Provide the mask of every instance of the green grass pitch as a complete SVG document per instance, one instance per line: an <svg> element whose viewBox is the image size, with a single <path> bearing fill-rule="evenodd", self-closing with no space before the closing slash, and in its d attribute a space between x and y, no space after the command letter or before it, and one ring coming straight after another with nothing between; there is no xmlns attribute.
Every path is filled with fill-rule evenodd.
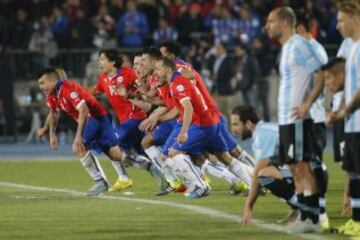
<svg viewBox="0 0 360 240"><path fill-rule="evenodd" d="M212 193L208 197L196 200L187 200L180 194L171 194L161 197L157 197L153 195L157 188L155 182L147 172L132 168L127 169L134 180L134 186L128 190L135 194L131 196L125 196L121 193L103 195L121 197L121 199L91 198L65 192L41 191L35 189L6 186L2 183L11 183L58 189L65 189L83 192L93 184L78 160L68 161L0 161L0 235L0 239L119 239L291 239L348 239L345 237L332 234L326 234L306 236L295 236L276 231L270 230L258 225L242 226L234 220L204 214L179 207L135 201L130 199L145 199L190 205L215 210L233 217L241 215L245 198L240 196L231 196L227 194L229 186L226 182L211 178ZM345 222L349 218L340 216L344 173L332 160L330 155L325 155L330 174L330 179L327 203L327 209L333 227ZM265 197L260 197L255 207L254 218L259 219L263 222L273 224L288 212L288 207L270 194ZM102 160L102 164L108 176L113 183L116 178L115 173L108 161Z"/></svg>

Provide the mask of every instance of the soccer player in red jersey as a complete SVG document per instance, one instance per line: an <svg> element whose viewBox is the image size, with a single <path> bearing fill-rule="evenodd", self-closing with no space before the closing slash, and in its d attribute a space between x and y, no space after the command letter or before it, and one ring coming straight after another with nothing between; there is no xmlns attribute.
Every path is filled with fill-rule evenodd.
<svg viewBox="0 0 360 240"><path fill-rule="evenodd" d="M99 77L98 82L95 86L91 87L91 92L96 95L104 93L115 111L119 123L116 128L115 134L117 135L120 148L123 150L123 158L125 158L125 150L128 154L133 149L141 151L140 144L143 134L138 128L139 125L146 116L146 112L133 104L128 98L128 97L136 92L135 84L136 78L135 72L131 68L121 67L122 63L121 57L118 51L114 49L106 49L99 52L99 62L101 73ZM124 168L117 162L112 162L114 167L117 171L119 177L116 183L108 190L111 192L123 190L133 185L132 179L129 179L123 171ZM149 170L152 174L159 175L152 165L141 156L138 155L132 158L132 163L134 166L143 168Z"/></svg>
<svg viewBox="0 0 360 240"><path fill-rule="evenodd" d="M45 69L39 74L38 81L40 89L44 92L47 97L47 103L50 109L50 144L53 150L58 150L58 144L55 131L58 118L58 110L63 110L76 121L78 125L73 145L73 150L80 159L81 163L95 182L94 186L90 189L87 195L97 195L108 190L108 182L96 158L90 150L95 148L99 148L113 161L121 161L121 153L117 143L117 139L115 135L107 113L105 109L85 88L74 82L67 80L62 80L54 68Z"/></svg>
<svg viewBox="0 0 360 240"><path fill-rule="evenodd" d="M232 172L239 177L245 181L248 186L250 184L249 179L253 169L254 165L252 157L241 148L233 136L230 132L228 128L228 124L226 118L220 112L217 107L215 102L208 91L203 81L201 76L190 64L179 58L181 51L181 44L175 41L166 41L160 44L160 50L163 56L173 60L176 64L176 70L189 79L198 89L203 96L204 100L213 114L215 114L219 116L221 120L220 125L220 129L222 137L226 143L227 149L226 153L215 152L209 149L211 153L214 153L219 160L227 165L239 164L232 160L236 159L247 165L240 164L243 165L244 171L238 166L234 167ZM238 193L237 186L233 185L231 191L232 192Z"/></svg>

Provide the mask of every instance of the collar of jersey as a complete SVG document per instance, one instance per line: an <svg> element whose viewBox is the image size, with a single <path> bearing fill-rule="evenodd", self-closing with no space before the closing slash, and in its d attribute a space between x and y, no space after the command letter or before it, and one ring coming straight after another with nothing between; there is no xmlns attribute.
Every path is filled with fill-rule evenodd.
<svg viewBox="0 0 360 240"><path fill-rule="evenodd" d="M173 82L175 78L181 75L179 72L175 71L172 76L171 78L171 82Z"/></svg>
<svg viewBox="0 0 360 240"><path fill-rule="evenodd" d="M64 82L64 80L61 80L57 81L57 82L55 86L55 89L57 93L57 96L59 96L61 88Z"/></svg>
<svg viewBox="0 0 360 240"><path fill-rule="evenodd" d="M108 76L109 79L111 79L115 76L116 76L120 73L121 69L122 68L117 68L115 73L111 76Z"/></svg>
<svg viewBox="0 0 360 240"><path fill-rule="evenodd" d="M182 59L179 57L177 57L175 61L176 61L176 63L184 65L186 65L186 62Z"/></svg>

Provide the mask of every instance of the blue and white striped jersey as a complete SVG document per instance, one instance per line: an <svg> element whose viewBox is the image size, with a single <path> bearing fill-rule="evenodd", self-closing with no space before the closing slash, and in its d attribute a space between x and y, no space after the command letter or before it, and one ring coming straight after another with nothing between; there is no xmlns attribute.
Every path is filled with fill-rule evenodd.
<svg viewBox="0 0 360 240"><path fill-rule="evenodd" d="M268 122L264 122L260 121L256 126L254 133L253 131L252 140L252 148L256 162L266 158L275 158L278 156L279 136L279 128L277 124L275 123Z"/></svg>
<svg viewBox="0 0 360 240"><path fill-rule="evenodd" d="M309 111L311 117L315 123L318 123L325 122L326 118L326 114L324 104L325 99L323 91L322 91L312 105ZM310 39L309 42L313 48L313 49L317 55L323 65L325 65L328 61L328 56L325 49L324 48L319 42L314 39ZM315 84L315 74L313 74L309 85L308 92L310 94Z"/></svg>
<svg viewBox="0 0 360 240"><path fill-rule="evenodd" d="M333 96L332 103L332 111L335 112L339 110L340 108L341 103L344 98L344 91L338 91L340 92L336 92Z"/></svg>
<svg viewBox="0 0 360 240"><path fill-rule="evenodd" d="M345 38L341 44L339 49L337 53L337 57L341 57L342 58L347 59L347 56L348 57L351 46L354 42L353 41L351 38Z"/></svg>
<svg viewBox="0 0 360 240"><path fill-rule="evenodd" d="M345 95L345 105L349 104L353 98L360 89L360 40L352 44L350 51L346 60L345 75L345 85L344 89ZM348 133L360 132L360 108L347 117L345 123L345 132Z"/></svg>
<svg viewBox="0 0 360 240"><path fill-rule="evenodd" d="M295 117L292 117L293 109L301 106L303 102L309 83L311 76L322 64L321 60L314 50L309 42L299 35L295 34L283 45L280 60L280 83L278 99L278 121L279 125L291 124L295 122Z"/></svg>

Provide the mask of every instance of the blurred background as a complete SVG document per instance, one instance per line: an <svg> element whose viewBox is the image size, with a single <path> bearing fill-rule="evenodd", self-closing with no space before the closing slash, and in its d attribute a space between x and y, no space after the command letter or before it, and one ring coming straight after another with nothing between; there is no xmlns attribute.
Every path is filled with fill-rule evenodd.
<svg viewBox="0 0 360 240"><path fill-rule="evenodd" d="M46 139L37 137L36 131L41 125L48 111L43 96L39 91L35 77L38 71L47 66L60 66L66 70L69 78L87 86L95 83L98 75L97 53L100 48L119 48L123 54L124 64L131 65L131 53L144 46L155 45L167 39L177 40L184 45L182 56L200 72L212 93L218 96L227 96L231 98L231 106L245 103L254 104L265 120L275 120L277 91L278 87L277 61L279 52L279 45L267 38L264 28L267 14L275 7L289 5L305 16L309 21L310 31L315 38L324 45L329 56L334 56L342 39L336 29L336 9L334 0L165 0L8 0L0 0L0 143L23 142L28 143L45 143ZM72 143L73 129L77 128L72 120L63 115L58 128L61 143ZM225 54L231 59L230 74L227 80L222 80L214 70L214 61Z"/></svg>

